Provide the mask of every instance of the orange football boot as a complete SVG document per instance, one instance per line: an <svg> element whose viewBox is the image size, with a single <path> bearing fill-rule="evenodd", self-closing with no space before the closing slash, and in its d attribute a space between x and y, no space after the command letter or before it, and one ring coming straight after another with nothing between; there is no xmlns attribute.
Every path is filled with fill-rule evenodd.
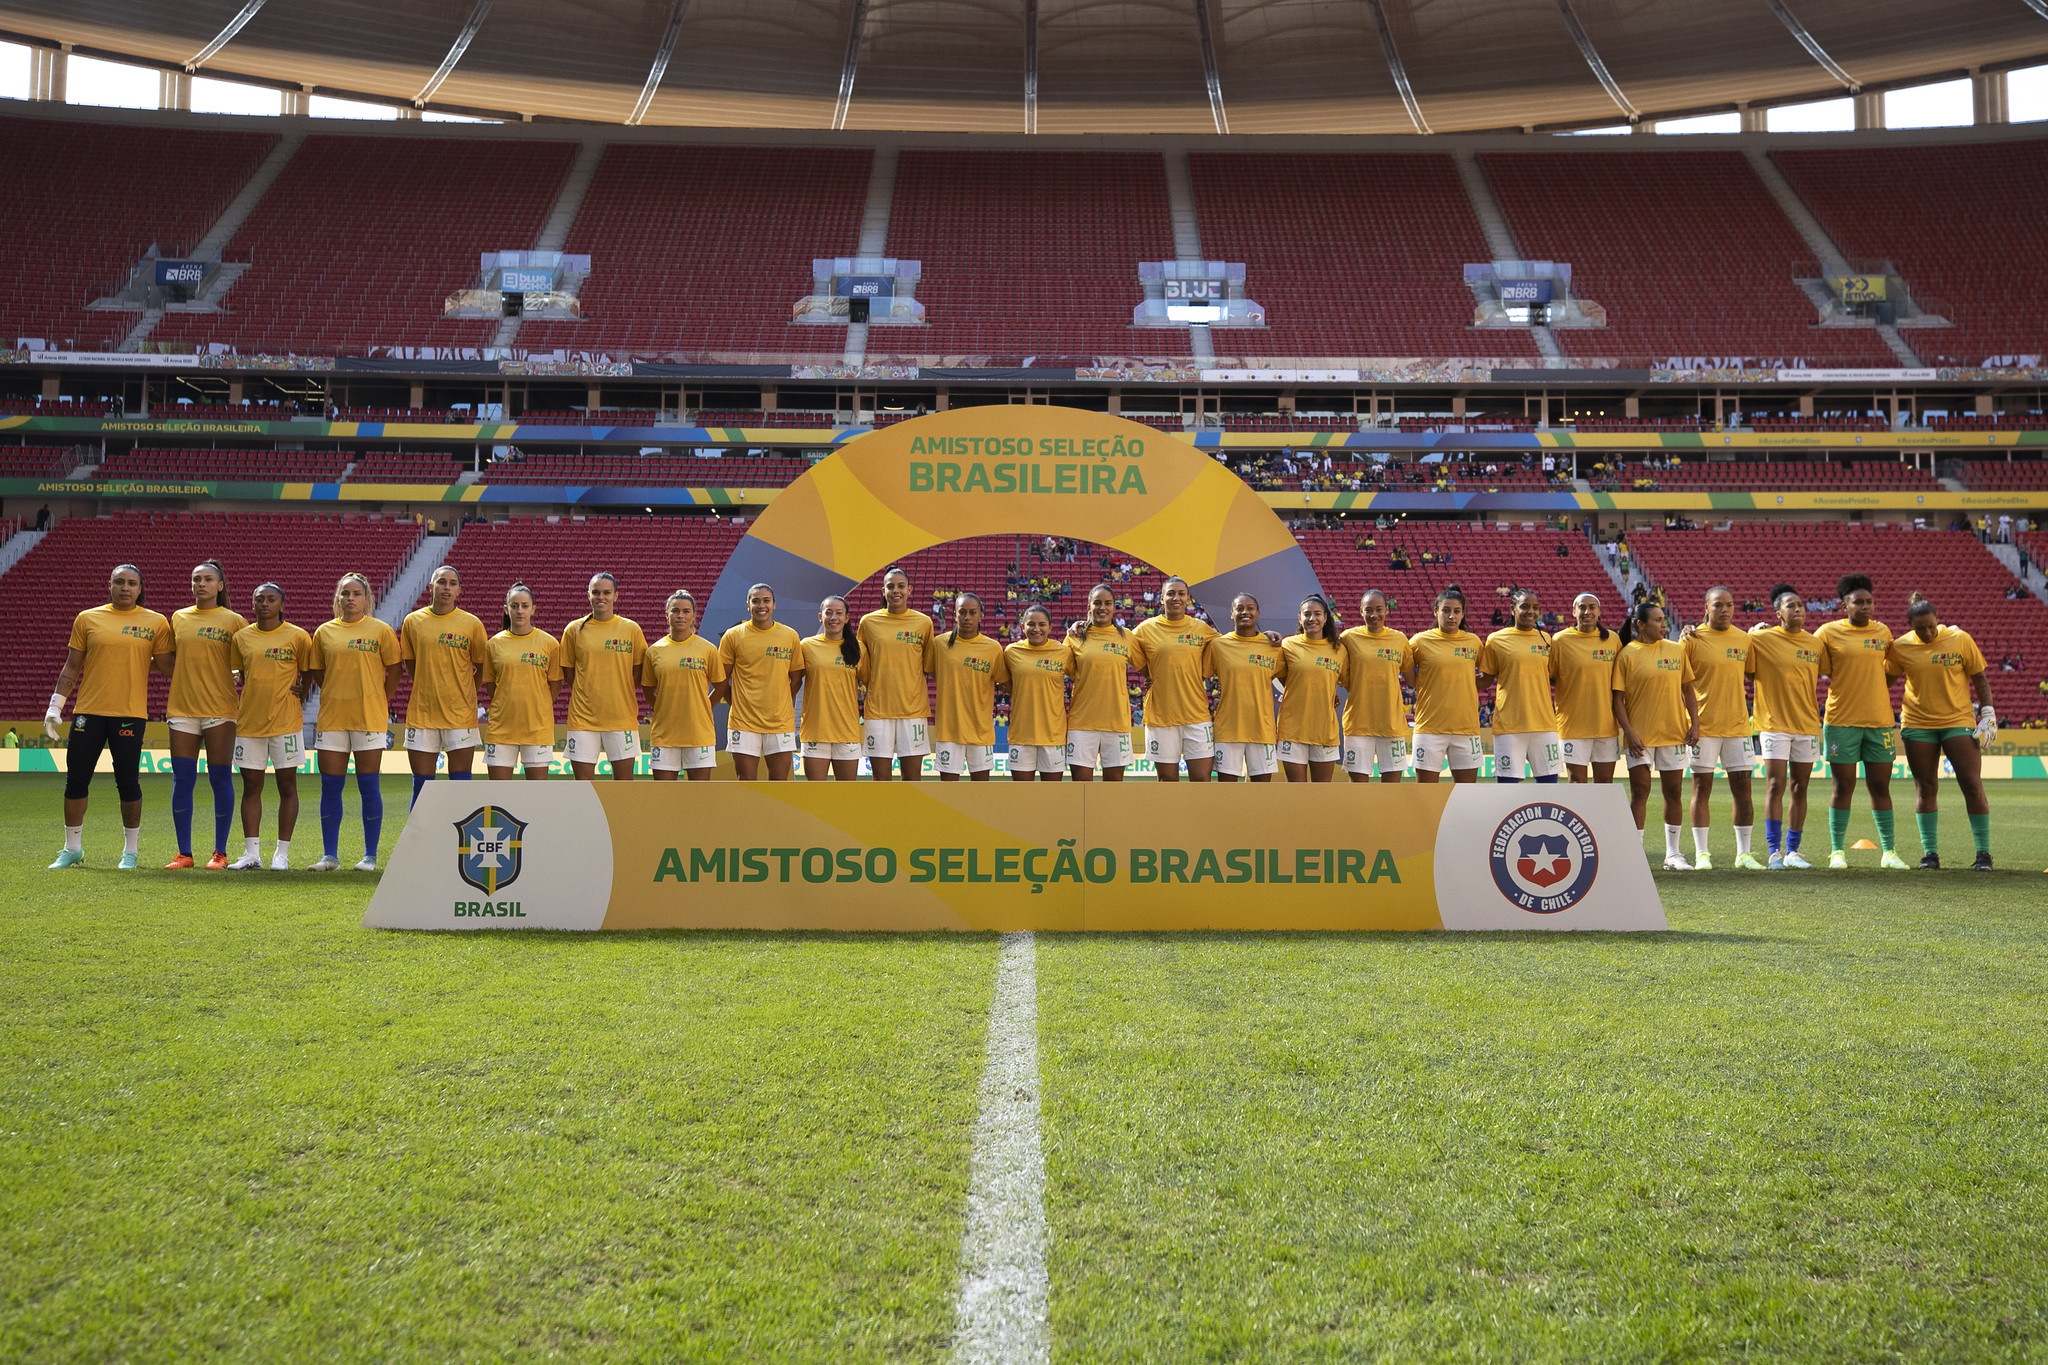
<svg viewBox="0 0 2048 1365"><path fill-rule="evenodd" d="M225 870L229 864L229 860L224 852L216 850L205 865L205 869L210 871Z"/></svg>
<svg viewBox="0 0 2048 1365"><path fill-rule="evenodd" d="M189 869L195 866L194 860L190 855L181 854L165 865L165 870L180 870Z"/></svg>

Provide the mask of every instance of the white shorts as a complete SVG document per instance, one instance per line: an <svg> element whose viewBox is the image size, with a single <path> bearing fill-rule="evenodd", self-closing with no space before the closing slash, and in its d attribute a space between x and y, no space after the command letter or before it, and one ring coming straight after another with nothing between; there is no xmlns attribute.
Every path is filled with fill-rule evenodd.
<svg viewBox="0 0 2048 1365"><path fill-rule="evenodd" d="M734 755L767 756L795 752L797 747L795 731L773 732L755 732L731 728L728 732L727 750Z"/></svg>
<svg viewBox="0 0 2048 1365"><path fill-rule="evenodd" d="M595 764L601 756L610 759L614 764L637 760L641 753L640 738L637 730L603 732L573 729L566 732L565 757L572 763Z"/></svg>
<svg viewBox="0 0 2048 1365"><path fill-rule="evenodd" d="M1558 776L1563 764L1562 742L1556 731L1546 732L1496 732L1493 738L1496 777L1521 778L1525 761L1531 775L1538 778Z"/></svg>
<svg viewBox="0 0 2048 1365"><path fill-rule="evenodd" d="M1012 773L1026 772L1031 773L1049 772L1062 773L1066 768L1066 750L1064 745L1025 745L1010 747L1007 766Z"/></svg>
<svg viewBox="0 0 2048 1365"><path fill-rule="evenodd" d="M1155 763L1176 765L1180 762L1214 758L1213 722L1206 721L1177 726L1154 727L1148 725L1145 730L1147 754Z"/></svg>
<svg viewBox="0 0 2048 1365"><path fill-rule="evenodd" d="M1094 769L1098 763L1104 768L1128 766L1132 759L1131 737L1128 731L1099 731L1070 729L1065 751L1068 767L1080 769Z"/></svg>
<svg viewBox="0 0 2048 1365"><path fill-rule="evenodd" d="M1563 740L1563 754L1566 765L1582 767L1598 764L1619 762L1621 751L1619 736L1602 737L1578 739L1567 738Z"/></svg>
<svg viewBox="0 0 2048 1365"><path fill-rule="evenodd" d="M1712 774L1718 766L1730 774L1750 772L1755 766L1756 758L1752 742L1748 736L1734 737L1703 737L1699 744L1691 748L1691 768L1695 774Z"/></svg>
<svg viewBox="0 0 2048 1365"><path fill-rule="evenodd" d="M994 746L961 744L940 740L937 749L937 770L942 774L967 775L991 770L994 762Z"/></svg>
<svg viewBox="0 0 2048 1365"><path fill-rule="evenodd" d="M839 743L835 742L804 742L801 746L801 755L806 760L825 760L840 761L859 760L862 756L863 745L858 742Z"/></svg>
<svg viewBox="0 0 2048 1365"><path fill-rule="evenodd" d="M479 744L479 731L474 727L443 729L406 727L405 747L410 752L444 753L475 749Z"/></svg>
<svg viewBox="0 0 2048 1365"><path fill-rule="evenodd" d="M231 725L235 724L236 717L196 717L172 716L167 718L169 729L173 732L191 734L198 734L224 724Z"/></svg>
<svg viewBox="0 0 2048 1365"><path fill-rule="evenodd" d="M654 746L651 751L653 771L661 772L678 772L716 767L716 745L700 746Z"/></svg>
<svg viewBox="0 0 2048 1365"><path fill-rule="evenodd" d="M264 770L266 762L277 771L296 771L301 761L302 735L295 733L270 737L237 737L234 750L233 763L236 768L260 772Z"/></svg>
<svg viewBox="0 0 2048 1365"><path fill-rule="evenodd" d="M1764 760L1781 761L1803 764L1814 764L1820 756L1819 738L1815 735L1780 732L1764 732L1760 735Z"/></svg>
<svg viewBox="0 0 2048 1365"><path fill-rule="evenodd" d="M1406 738L1347 735L1343 737L1343 766L1347 772L1370 777L1376 769L1381 773L1406 770L1410 765L1412 754L1412 742Z"/></svg>
<svg viewBox="0 0 2048 1365"><path fill-rule="evenodd" d="M316 751L349 753L384 750L389 747L390 736L387 731L316 730L313 747Z"/></svg>
<svg viewBox="0 0 2048 1365"><path fill-rule="evenodd" d="M1630 769L1652 765L1657 772L1684 771L1690 764L1691 748L1686 744L1662 746L1648 746L1641 755L1629 754L1627 761Z"/></svg>
<svg viewBox="0 0 2048 1365"><path fill-rule="evenodd" d="M922 718L884 720L863 720L863 753L870 759L921 757L931 753L928 721Z"/></svg>
<svg viewBox="0 0 2048 1365"><path fill-rule="evenodd" d="M1413 765L1417 771L1441 772L1447 760L1450 768L1456 772L1481 767L1483 753L1481 737L1477 735L1457 735L1427 734L1419 732L1414 736Z"/></svg>
<svg viewBox="0 0 2048 1365"><path fill-rule="evenodd" d="M1278 767L1275 745L1255 742L1219 742L1217 746L1217 770L1234 777L1246 777L1272 775Z"/></svg>
<svg viewBox="0 0 2048 1365"><path fill-rule="evenodd" d="M553 751L550 745L542 744L518 745L487 742L484 746L486 768L537 767L546 769L553 761Z"/></svg>
<svg viewBox="0 0 2048 1365"><path fill-rule="evenodd" d="M1278 745L1278 759L1282 764L1335 763L1342 759L1343 751L1340 745L1317 745L1296 741L1281 740Z"/></svg>

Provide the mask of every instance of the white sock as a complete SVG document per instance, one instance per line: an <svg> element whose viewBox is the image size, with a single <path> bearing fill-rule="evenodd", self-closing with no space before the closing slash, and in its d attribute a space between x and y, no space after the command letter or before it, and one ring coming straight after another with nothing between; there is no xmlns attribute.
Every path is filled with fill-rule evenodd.
<svg viewBox="0 0 2048 1365"><path fill-rule="evenodd" d="M1749 854L1752 849L1753 824L1752 826L1734 826L1738 856Z"/></svg>
<svg viewBox="0 0 2048 1365"><path fill-rule="evenodd" d="M1681 856L1681 851L1680 841L1682 830L1680 826L1666 824L1664 827L1667 858Z"/></svg>
<svg viewBox="0 0 2048 1365"><path fill-rule="evenodd" d="M82 852L82 841L83 825L79 826L65 826L65 850L70 851Z"/></svg>
<svg viewBox="0 0 2048 1365"><path fill-rule="evenodd" d="M124 828L124 853L135 854L139 852L139 846L140 828Z"/></svg>
<svg viewBox="0 0 2048 1365"><path fill-rule="evenodd" d="M252 858L260 858L260 837L245 837L245 851L244 856Z"/></svg>
<svg viewBox="0 0 2048 1365"><path fill-rule="evenodd" d="M1702 855L1707 854L1710 836L1710 827L1693 827L1692 832L1696 855Z"/></svg>
<svg viewBox="0 0 2048 1365"><path fill-rule="evenodd" d="M280 867L288 863L290 840L280 840L275 844L273 862Z"/></svg>

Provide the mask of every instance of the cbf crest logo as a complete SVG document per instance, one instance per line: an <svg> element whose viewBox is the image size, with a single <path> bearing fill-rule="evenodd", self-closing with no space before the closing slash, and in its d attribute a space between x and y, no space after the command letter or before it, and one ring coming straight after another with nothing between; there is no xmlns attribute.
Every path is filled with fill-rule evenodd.
<svg viewBox="0 0 2048 1365"><path fill-rule="evenodd" d="M1496 886L1510 902L1531 913L1552 914L1571 908L1591 892L1598 874L1598 847L1589 825L1571 810L1549 803L1530 803L1510 813L1497 828L1489 844L1490 867Z"/></svg>
<svg viewBox="0 0 2048 1365"><path fill-rule="evenodd" d="M458 839L457 869L462 880L489 898L516 880L522 868L523 835L527 825L499 807L485 805L455 823Z"/></svg>

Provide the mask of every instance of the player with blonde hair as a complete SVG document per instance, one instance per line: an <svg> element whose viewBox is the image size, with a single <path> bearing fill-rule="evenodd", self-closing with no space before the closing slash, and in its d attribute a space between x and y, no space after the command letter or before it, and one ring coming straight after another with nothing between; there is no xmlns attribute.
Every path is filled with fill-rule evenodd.
<svg viewBox="0 0 2048 1365"><path fill-rule="evenodd" d="M314 741L321 786L320 814L324 854L308 870L338 871L340 832L344 816L344 788L351 755L354 759L365 852L354 870L375 871L382 825L381 757L389 742L390 697L401 675L401 642L390 626L374 616L372 590L366 575L348 572L337 583L333 600L334 617L313 631L306 666L306 688L320 691Z"/></svg>

